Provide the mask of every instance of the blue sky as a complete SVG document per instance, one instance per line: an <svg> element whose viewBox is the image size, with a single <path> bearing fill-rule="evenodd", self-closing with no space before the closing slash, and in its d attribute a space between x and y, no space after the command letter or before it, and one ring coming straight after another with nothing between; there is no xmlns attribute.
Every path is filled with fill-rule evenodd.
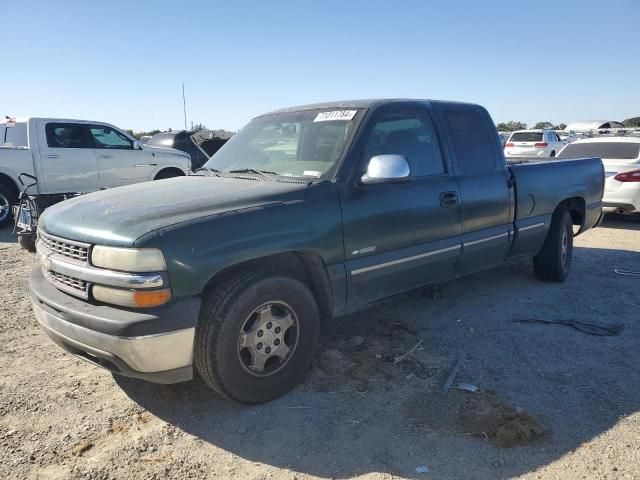
<svg viewBox="0 0 640 480"><path fill-rule="evenodd" d="M238 129L253 116L275 108L326 100L381 97L434 98L478 102L487 107L496 122L511 120L566 122L591 119L621 119L640 115L640 64L636 32L640 25L640 0L578 1L386 1L304 0L290 1L178 1L0 0L1 66L0 115L66 117L101 120L134 130L178 128L183 124L181 82L186 84L188 122L201 122L212 128Z"/></svg>

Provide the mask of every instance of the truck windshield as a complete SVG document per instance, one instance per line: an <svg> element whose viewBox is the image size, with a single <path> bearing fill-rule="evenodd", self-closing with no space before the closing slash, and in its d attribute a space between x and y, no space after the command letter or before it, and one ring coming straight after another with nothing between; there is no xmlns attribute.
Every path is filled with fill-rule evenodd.
<svg viewBox="0 0 640 480"><path fill-rule="evenodd" d="M556 158L562 159L566 159L592 157L597 157L605 159L623 159L625 160L638 159L640 155L640 143L622 142L587 142L583 143L573 143L566 146Z"/></svg>
<svg viewBox="0 0 640 480"><path fill-rule="evenodd" d="M276 174L282 176L313 179L328 178L332 173L343 152L355 124L358 109L348 110L310 110L275 114L259 117L253 120L230 139L204 166L209 169L225 172L254 170Z"/></svg>

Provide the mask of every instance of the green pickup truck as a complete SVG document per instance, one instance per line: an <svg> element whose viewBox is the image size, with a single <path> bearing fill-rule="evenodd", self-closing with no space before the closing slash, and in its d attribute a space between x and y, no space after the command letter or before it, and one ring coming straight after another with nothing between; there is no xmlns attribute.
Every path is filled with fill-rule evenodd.
<svg viewBox="0 0 640 480"><path fill-rule="evenodd" d="M49 336L67 351L118 374L161 383L177 383L198 376L223 397L246 403L266 402L292 389L311 363L323 319L338 316L390 296L489 268L515 257L533 256L533 271L542 280L563 282L570 270L574 235L598 225L601 215L604 174L601 160L596 158L507 166L492 119L482 106L454 102L419 100L372 100L327 103L285 109L256 117L209 160L196 175L112 189L69 200L48 209L40 219L37 247L41 262L31 273L30 283L35 317Z"/></svg>

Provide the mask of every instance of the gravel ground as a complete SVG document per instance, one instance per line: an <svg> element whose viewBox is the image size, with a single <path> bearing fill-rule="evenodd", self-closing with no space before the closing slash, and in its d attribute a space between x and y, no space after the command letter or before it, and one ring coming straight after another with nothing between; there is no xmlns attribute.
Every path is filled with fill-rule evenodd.
<svg viewBox="0 0 640 480"><path fill-rule="evenodd" d="M287 479L326 478L600 478L640 478L640 328L638 324L640 277L615 275L614 268L640 270L640 218L613 218L577 239L572 274L563 285L536 282L529 261L517 261L448 284L399 297L350 316L328 322L313 366L302 384L286 396L266 405L247 407L223 402L196 382L166 387L117 377L78 360L56 347L38 328L30 308L27 275L36 258L18 248L5 229L0 236L0 478L96 479L193 478ZM625 329L617 336L591 336L567 326L514 322L533 318L625 323ZM476 394L453 388L445 395L440 388L459 357L462 365L453 385L463 381L480 387ZM429 473L416 473L419 466L427 466Z"/></svg>

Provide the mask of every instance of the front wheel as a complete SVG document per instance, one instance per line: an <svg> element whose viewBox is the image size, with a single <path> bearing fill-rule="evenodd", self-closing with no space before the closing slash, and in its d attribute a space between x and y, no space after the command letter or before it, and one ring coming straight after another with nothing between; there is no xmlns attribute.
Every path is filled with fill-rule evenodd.
<svg viewBox="0 0 640 480"><path fill-rule="evenodd" d="M534 271L537 277L542 280L549 281L561 282L565 280L569 273L572 261L573 241L573 224L571 216L567 210L559 210L554 213L547 237L540 252L533 258Z"/></svg>
<svg viewBox="0 0 640 480"><path fill-rule="evenodd" d="M319 311L313 295L303 283L290 277L262 272L243 272L229 279L205 295L196 332L194 362L197 371L208 386L224 397L243 403L255 404L269 401L286 393L298 383L310 365L319 335Z"/></svg>

